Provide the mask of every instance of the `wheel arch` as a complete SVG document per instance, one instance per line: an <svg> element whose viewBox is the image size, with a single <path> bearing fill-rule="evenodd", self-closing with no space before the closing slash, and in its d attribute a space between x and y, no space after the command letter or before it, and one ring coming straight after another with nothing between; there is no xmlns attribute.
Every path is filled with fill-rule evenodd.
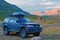
<svg viewBox="0 0 60 40"><path fill-rule="evenodd" d="M4 28L9 26L5 25Z"/></svg>
<svg viewBox="0 0 60 40"><path fill-rule="evenodd" d="M21 26L19 30L19 31L23 28L27 29L23 26Z"/></svg>
<svg viewBox="0 0 60 40"><path fill-rule="evenodd" d="M26 28L23 26L21 26L20 31L22 28Z"/></svg>
<svg viewBox="0 0 60 40"><path fill-rule="evenodd" d="M4 28L8 27L6 24L3 28L4 31Z"/></svg>

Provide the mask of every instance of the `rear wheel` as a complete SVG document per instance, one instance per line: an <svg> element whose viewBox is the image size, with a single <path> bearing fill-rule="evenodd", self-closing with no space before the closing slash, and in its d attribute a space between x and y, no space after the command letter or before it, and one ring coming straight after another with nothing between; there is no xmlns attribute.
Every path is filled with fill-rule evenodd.
<svg viewBox="0 0 60 40"><path fill-rule="evenodd" d="M32 34L35 36L39 36L40 34L40 32Z"/></svg>
<svg viewBox="0 0 60 40"><path fill-rule="evenodd" d="M19 32L17 32L15 33L19 35Z"/></svg>
<svg viewBox="0 0 60 40"><path fill-rule="evenodd" d="M20 31L20 36L24 38L28 37L27 36L27 33L25 29L26 28L22 28Z"/></svg>
<svg viewBox="0 0 60 40"><path fill-rule="evenodd" d="M9 32L7 27L4 28L4 33L5 35L9 35Z"/></svg>

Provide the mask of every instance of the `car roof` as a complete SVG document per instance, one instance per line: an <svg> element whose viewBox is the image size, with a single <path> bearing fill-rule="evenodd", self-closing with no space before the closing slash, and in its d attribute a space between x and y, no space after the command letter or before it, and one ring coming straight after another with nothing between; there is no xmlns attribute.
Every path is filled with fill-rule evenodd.
<svg viewBox="0 0 60 40"><path fill-rule="evenodd" d="M24 17L24 14L21 12L15 12L9 16L12 17L22 17L20 16Z"/></svg>
<svg viewBox="0 0 60 40"><path fill-rule="evenodd" d="M25 15L21 12L15 12L11 15Z"/></svg>

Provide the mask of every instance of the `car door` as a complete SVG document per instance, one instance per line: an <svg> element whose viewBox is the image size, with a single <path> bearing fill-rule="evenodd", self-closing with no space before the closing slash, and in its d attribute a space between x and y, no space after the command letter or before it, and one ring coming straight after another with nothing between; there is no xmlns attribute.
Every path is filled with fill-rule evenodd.
<svg viewBox="0 0 60 40"><path fill-rule="evenodd" d="M19 29L20 25L18 18L13 18L12 23L12 24L13 31L16 31L16 33Z"/></svg>
<svg viewBox="0 0 60 40"><path fill-rule="evenodd" d="M8 20L9 26L10 31L13 31L14 30L13 25L13 19L11 17L9 21Z"/></svg>

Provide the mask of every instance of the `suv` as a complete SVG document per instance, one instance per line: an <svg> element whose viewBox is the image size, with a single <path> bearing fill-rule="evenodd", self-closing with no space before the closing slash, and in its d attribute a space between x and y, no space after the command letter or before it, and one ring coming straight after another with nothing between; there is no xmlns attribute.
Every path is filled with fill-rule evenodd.
<svg viewBox="0 0 60 40"><path fill-rule="evenodd" d="M33 22L27 18L25 18L23 14L17 13L13 13L13 14L9 16L11 17L5 18L5 19L3 23L3 30L5 35L9 35L10 32L15 32L19 34L20 36L24 38L28 36L28 34L33 34L35 36L39 36L41 31L42 31L42 26L38 24Z"/></svg>

